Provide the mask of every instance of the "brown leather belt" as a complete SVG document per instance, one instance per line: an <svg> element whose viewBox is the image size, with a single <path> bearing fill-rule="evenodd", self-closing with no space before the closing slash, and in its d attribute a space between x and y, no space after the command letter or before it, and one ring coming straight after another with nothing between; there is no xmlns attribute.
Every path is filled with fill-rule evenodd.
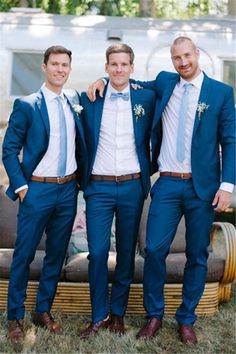
<svg viewBox="0 0 236 354"><path fill-rule="evenodd" d="M118 182L131 180L140 178L141 177L141 173L132 173L134 174L130 174L118 176L102 175L91 175L90 179L92 180L99 181L113 181Z"/></svg>
<svg viewBox="0 0 236 354"><path fill-rule="evenodd" d="M184 179L190 179L192 178L192 174L190 173L185 173L169 172L160 172L160 176L169 176L176 177Z"/></svg>
<svg viewBox="0 0 236 354"><path fill-rule="evenodd" d="M63 177L46 177L32 176L31 179L32 181L41 182L53 183L62 184L76 179L76 175L74 172L74 174Z"/></svg>

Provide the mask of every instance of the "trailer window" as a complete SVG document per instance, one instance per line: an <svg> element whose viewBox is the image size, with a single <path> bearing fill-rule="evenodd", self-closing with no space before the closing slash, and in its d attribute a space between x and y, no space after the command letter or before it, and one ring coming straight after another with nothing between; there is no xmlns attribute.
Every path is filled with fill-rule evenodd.
<svg viewBox="0 0 236 354"><path fill-rule="evenodd" d="M29 94L38 90L41 85L43 81L43 75L41 71L41 65L43 61L43 54L38 53L20 52L13 52L12 69L12 74L10 92L11 96L20 96Z"/></svg>
<svg viewBox="0 0 236 354"><path fill-rule="evenodd" d="M236 60L224 60L223 63L223 80L226 84L227 83L232 86L234 90L234 94L236 95Z"/></svg>

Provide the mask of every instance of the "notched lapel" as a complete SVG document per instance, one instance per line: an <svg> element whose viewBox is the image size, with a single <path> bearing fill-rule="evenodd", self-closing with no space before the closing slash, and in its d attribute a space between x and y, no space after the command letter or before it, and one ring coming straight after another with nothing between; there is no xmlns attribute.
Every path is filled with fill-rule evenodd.
<svg viewBox="0 0 236 354"><path fill-rule="evenodd" d="M163 96L161 104L161 112L163 112L163 110L166 106L169 101L170 98L178 81L179 81L179 77L177 76L175 80L174 80L168 85L166 85L166 87L163 93Z"/></svg>
<svg viewBox="0 0 236 354"><path fill-rule="evenodd" d="M76 91L73 91L73 95L68 89L66 92L64 90L64 94L70 107L72 113L75 121L76 126L80 135L84 142L85 144L85 139L84 132L81 120L81 118L80 114L76 113L74 107L73 109L73 105L80 105L79 97L76 93Z"/></svg>
<svg viewBox="0 0 236 354"><path fill-rule="evenodd" d="M139 129L138 128L140 125L140 121L143 119L145 119L145 107L144 107L141 99L140 98L140 97L142 93L140 90L134 90L131 86L130 91L131 108L132 112L133 124L135 136L137 135ZM137 106L140 105L144 110L144 114L141 114L138 118L137 115L135 113L135 106Z"/></svg>
<svg viewBox="0 0 236 354"><path fill-rule="evenodd" d="M105 98L105 93L103 98L97 97L95 102L94 103L94 108L93 106L94 112L93 110L94 118L94 130L95 146L97 146L100 132L100 129L102 117L103 109Z"/></svg>
<svg viewBox="0 0 236 354"><path fill-rule="evenodd" d="M73 114L76 120L81 118L80 115L80 113L76 112L75 108L72 106L77 105L81 106L80 105L80 101L76 91L70 92L73 90L63 90L65 96Z"/></svg>
<svg viewBox="0 0 236 354"><path fill-rule="evenodd" d="M49 138L50 133L50 129L49 118L46 104L45 99L42 93L43 92L39 92L36 99L36 103L39 109L40 114L43 122L45 126L48 136Z"/></svg>
<svg viewBox="0 0 236 354"><path fill-rule="evenodd" d="M199 98L198 103L199 104L200 102L209 105L209 101L210 85L210 81L206 75L204 73L204 78L201 89ZM201 116L201 118L199 118L197 110L196 111L194 124L193 133L193 137L202 119L207 118L205 117L206 113L207 112L203 112Z"/></svg>

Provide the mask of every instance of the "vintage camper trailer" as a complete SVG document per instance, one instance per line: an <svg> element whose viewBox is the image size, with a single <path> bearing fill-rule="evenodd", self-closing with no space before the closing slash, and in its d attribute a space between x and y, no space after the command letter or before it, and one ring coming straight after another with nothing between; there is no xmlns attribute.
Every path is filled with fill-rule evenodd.
<svg viewBox="0 0 236 354"><path fill-rule="evenodd" d="M42 54L47 47L56 44L62 44L73 51L72 72L66 87L73 87L80 91L86 89L89 83L104 75L105 50L108 46L117 41L121 41L132 46L135 52L135 68L134 77L144 80L153 79L160 70L174 70L170 60L169 47L174 38L180 35L188 35L195 41L201 50L201 66L204 71L216 79L227 82L235 86L236 45L235 40L235 18L230 17L218 18L212 17L192 19L187 21L146 18L127 18L96 16L63 16L41 13L36 11L32 13L18 10L16 12L0 13L0 93L1 97L0 106L0 124L6 123L15 97L25 95L39 88L43 80L40 68L42 61Z"/></svg>

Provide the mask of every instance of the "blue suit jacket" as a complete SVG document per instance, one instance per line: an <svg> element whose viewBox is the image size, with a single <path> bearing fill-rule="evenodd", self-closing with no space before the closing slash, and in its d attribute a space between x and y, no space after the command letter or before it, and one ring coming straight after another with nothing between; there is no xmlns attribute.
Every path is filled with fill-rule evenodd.
<svg viewBox="0 0 236 354"><path fill-rule="evenodd" d="M192 140L191 153L191 163L194 187L197 194L202 200L212 200L219 187L221 181L224 182L235 183L235 118L234 99L232 87L212 79L205 74L199 98L199 102L209 105L208 109L202 112L200 120L196 111ZM162 136L162 127L161 116L171 96L176 84L180 79L179 74L167 72L161 72L154 81L139 83L146 87L155 90L157 97L157 103L155 116L153 124L151 137L152 145L152 173L158 170L157 158L160 151ZM219 144L221 145L222 155L220 159Z"/></svg>
<svg viewBox="0 0 236 354"><path fill-rule="evenodd" d="M48 114L45 100L41 91L19 99L15 99L13 110L10 117L8 127L4 138L3 147L3 161L10 183L6 193L11 199L16 200L18 195L13 192L21 186L27 184L33 172L43 157L48 147L49 141L49 130L50 130ZM82 124L78 115L73 111L72 104L79 104L79 95L74 91L65 95L73 113L76 124L77 131L76 142L76 156L78 168L78 181L81 187L83 187L86 173L87 152L85 142ZM22 149L22 158L20 162L19 155Z"/></svg>
<svg viewBox="0 0 236 354"><path fill-rule="evenodd" d="M150 154L150 135L152 122L154 114L156 96L155 98L155 93L150 90L138 90L136 91L131 88L131 100L133 119L134 134L135 138L136 149L141 170L142 185L145 197L146 197L150 188L150 175L151 171ZM84 129L88 152L88 171L87 182L88 184L92 170L97 150L99 138L100 128L106 91L104 93L104 97L102 98L97 95L95 102L90 102L85 93L81 93L81 103L84 108L82 112ZM140 117L137 121L133 109L136 104L141 104L145 110L144 116Z"/></svg>

